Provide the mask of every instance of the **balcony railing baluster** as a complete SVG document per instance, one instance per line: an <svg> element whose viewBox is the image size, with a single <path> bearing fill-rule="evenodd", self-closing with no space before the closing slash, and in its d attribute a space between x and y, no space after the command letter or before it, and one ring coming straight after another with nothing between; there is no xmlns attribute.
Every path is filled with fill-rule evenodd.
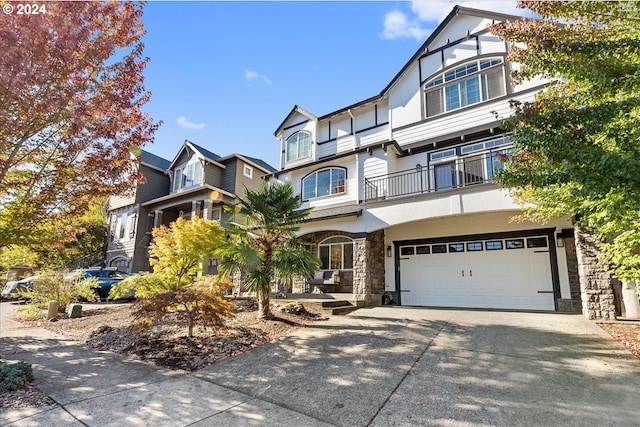
<svg viewBox="0 0 640 427"><path fill-rule="evenodd" d="M432 165L425 167L418 165L413 169L406 170L369 178L365 178L365 201L381 200L387 198L447 190L480 184L493 182L494 168L502 167L496 164L498 153L505 150L501 149L480 154L476 154L456 159L455 162ZM450 165L450 174L447 168L446 164ZM432 182L435 177L436 181Z"/></svg>

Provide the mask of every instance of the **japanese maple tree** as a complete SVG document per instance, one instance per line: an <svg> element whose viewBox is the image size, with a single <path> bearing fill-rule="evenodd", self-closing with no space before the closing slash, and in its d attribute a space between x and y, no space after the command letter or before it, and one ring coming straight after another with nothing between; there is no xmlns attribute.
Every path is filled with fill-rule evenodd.
<svg viewBox="0 0 640 427"><path fill-rule="evenodd" d="M539 14L543 20L518 20L493 26L492 31L504 39L514 43L509 54L511 60L522 65L512 76L515 81L542 75L556 82L530 102L514 102L515 116L505 121L517 151L507 163L499 178L502 184L511 189L524 206L525 218L542 221L561 216L577 216L601 243L600 248L614 275L623 280L638 279L640 274L640 6L638 2L523 1L519 4Z"/></svg>
<svg viewBox="0 0 640 427"><path fill-rule="evenodd" d="M25 244L35 239L41 223L83 212L94 198L115 193L126 193L138 177L135 157L138 147L151 142L158 125L142 109L151 95L144 88L143 74L148 58L143 57L143 3L134 2L46 2L46 13L31 15L5 14L0 21L0 148L0 247L10 244Z"/></svg>

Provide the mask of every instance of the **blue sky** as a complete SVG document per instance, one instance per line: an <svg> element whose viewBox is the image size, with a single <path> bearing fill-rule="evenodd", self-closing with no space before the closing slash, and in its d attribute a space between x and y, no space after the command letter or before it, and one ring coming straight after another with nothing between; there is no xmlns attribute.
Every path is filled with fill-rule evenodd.
<svg viewBox="0 0 640 427"><path fill-rule="evenodd" d="M145 84L153 97L145 109L153 118L165 122L156 134L155 143L144 148L171 161L185 138L222 156L238 153L261 158L277 168L279 164L279 143L272 134L296 103L315 115L323 115L378 94L390 81L455 4L513 14L524 14L513 1L408 2L404 1L348 2L177 2L151 1L146 5L143 19L147 33L145 40L145 55L151 58L145 73Z"/></svg>

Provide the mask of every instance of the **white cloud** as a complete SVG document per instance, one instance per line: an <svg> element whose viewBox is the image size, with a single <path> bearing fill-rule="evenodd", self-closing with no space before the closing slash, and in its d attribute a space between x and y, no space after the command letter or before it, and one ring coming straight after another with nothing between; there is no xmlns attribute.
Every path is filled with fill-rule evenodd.
<svg viewBox="0 0 640 427"><path fill-rule="evenodd" d="M467 3L452 1L411 1L411 9L416 15L418 20L425 22L439 23L450 13L454 6L454 5L459 3L467 7Z"/></svg>
<svg viewBox="0 0 640 427"><path fill-rule="evenodd" d="M381 35L384 39L394 40L400 38L404 38L411 37L420 40L424 39L430 30L421 27L418 21L410 21L403 12L397 10L388 13L385 15L384 24L384 29Z"/></svg>
<svg viewBox="0 0 640 427"><path fill-rule="evenodd" d="M411 9L417 16L418 20L428 22L432 21L441 22L452 10L455 5L458 4L463 7L475 9L485 10L515 15L522 15L531 16L531 12L526 9L521 9L517 8L515 0L477 0L461 1L451 0L429 1L412 1Z"/></svg>
<svg viewBox="0 0 640 427"><path fill-rule="evenodd" d="M245 70L245 78L247 81L256 80L262 80L265 84L269 85L272 83L270 79L266 76L257 72L250 70Z"/></svg>
<svg viewBox="0 0 640 427"><path fill-rule="evenodd" d="M398 10L387 13L384 19L384 29L382 33L383 38L392 40L400 38L414 38L419 41L423 41L432 30L427 30L426 27L434 28L437 25L450 13L455 5L458 4L463 7L492 11L515 15L522 15L531 17L536 15L526 9L518 9L516 6L516 0L472 0L468 1L454 0L429 1L421 0L415 0L411 2L411 12L416 15L410 18L404 13Z"/></svg>
<svg viewBox="0 0 640 427"><path fill-rule="evenodd" d="M181 116L177 118L176 122L181 128L185 129L189 129L200 130L206 127L206 124L202 123L197 124L190 121L186 118L183 116Z"/></svg>

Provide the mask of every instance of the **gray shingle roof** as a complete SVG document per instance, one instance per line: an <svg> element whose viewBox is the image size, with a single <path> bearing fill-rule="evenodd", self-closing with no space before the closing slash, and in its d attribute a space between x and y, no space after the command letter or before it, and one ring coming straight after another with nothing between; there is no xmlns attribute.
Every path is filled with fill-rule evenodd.
<svg viewBox="0 0 640 427"><path fill-rule="evenodd" d="M262 167L267 171L271 173L275 172L277 170L276 169L264 161L260 159L242 154L242 156L251 161Z"/></svg>
<svg viewBox="0 0 640 427"><path fill-rule="evenodd" d="M145 150L141 149L140 151L140 155L142 163L145 163L153 167L155 167L164 171L168 169L170 165L170 161L156 155Z"/></svg>
<svg viewBox="0 0 640 427"><path fill-rule="evenodd" d="M203 155L208 158L215 161L219 160L222 157L218 155L194 143L190 141L188 141L189 143Z"/></svg>

